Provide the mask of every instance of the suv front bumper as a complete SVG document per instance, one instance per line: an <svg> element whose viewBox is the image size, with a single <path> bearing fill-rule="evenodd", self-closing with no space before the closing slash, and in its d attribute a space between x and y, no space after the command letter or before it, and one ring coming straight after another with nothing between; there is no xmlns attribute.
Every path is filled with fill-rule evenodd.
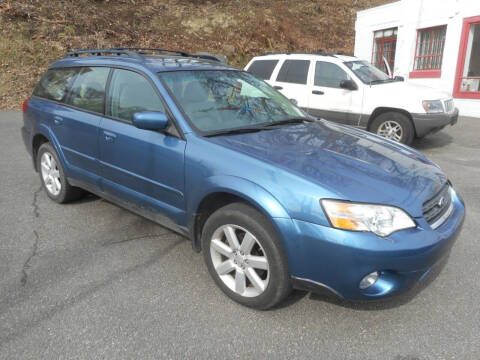
<svg viewBox="0 0 480 360"><path fill-rule="evenodd" d="M416 137L423 137L429 134L442 130L445 126L449 125L453 126L457 123L459 115L459 111L457 108L451 113L425 114L412 114L412 117L416 132Z"/></svg>

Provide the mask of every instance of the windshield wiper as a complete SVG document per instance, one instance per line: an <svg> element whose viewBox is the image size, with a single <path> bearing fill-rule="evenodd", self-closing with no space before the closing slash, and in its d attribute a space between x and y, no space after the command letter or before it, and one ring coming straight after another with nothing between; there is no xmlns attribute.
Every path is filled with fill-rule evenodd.
<svg viewBox="0 0 480 360"><path fill-rule="evenodd" d="M278 121L276 121L262 125L263 128L267 127L271 127L279 125L296 124L307 122L311 122L315 121L315 120L305 117L299 117L297 118L290 118Z"/></svg>
<svg viewBox="0 0 480 360"><path fill-rule="evenodd" d="M264 130L263 127L256 126L254 127L246 127L233 129L221 130L212 132L203 136L207 137L211 137L223 135L230 135L246 133L258 132Z"/></svg>
<svg viewBox="0 0 480 360"><path fill-rule="evenodd" d="M305 122L312 122L316 120L305 117L299 117L297 118L290 118L265 124L261 124L256 126L246 127L231 129L215 131L208 134L204 135L206 137L210 137L224 135L232 135L244 133L248 133L257 132L270 129L272 130L276 128L279 124L280 126L290 124L297 124Z"/></svg>
<svg viewBox="0 0 480 360"><path fill-rule="evenodd" d="M387 78L389 79L379 79L370 81L369 85L379 84L382 83L387 83L392 82L395 80L393 79Z"/></svg>

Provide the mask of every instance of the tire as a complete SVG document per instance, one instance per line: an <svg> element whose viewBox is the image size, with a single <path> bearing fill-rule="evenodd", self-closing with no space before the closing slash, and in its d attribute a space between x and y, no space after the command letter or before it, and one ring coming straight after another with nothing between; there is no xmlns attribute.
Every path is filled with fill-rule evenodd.
<svg viewBox="0 0 480 360"><path fill-rule="evenodd" d="M408 145L412 144L415 134L415 130L411 121L407 116L399 112L390 111L392 112L386 112L381 114L374 119L370 127L370 131L380 136ZM398 128L398 132L394 130Z"/></svg>
<svg viewBox="0 0 480 360"><path fill-rule="evenodd" d="M265 216L253 208L243 203L233 203L219 209L208 218L203 228L201 240L204 258L208 269L215 282L226 295L237 302L248 307L264 310L271 308L281 303L289 294L292 288L288 266L282 243L278 237L274 228ZM236 236L238 247L230 246L226 234L232 230ZM222 249L223 254L218 251L219 242L223 244ZM220 276L219 272L226 272ZM230 254L226 248L230 249ZM222 264L223 268L218 265Z"/></svg>
<svg viewBox="0 0 480 360"><path fill-rule="evenodd" d="M84 193L82 189L70 185L67 180L61 163L55 150L50 143L43 143L40 147L37 153L36 163L42 185L49 198L58 203L66 203L80 198ZM49 161L51 165L47 165Z"/></svg>

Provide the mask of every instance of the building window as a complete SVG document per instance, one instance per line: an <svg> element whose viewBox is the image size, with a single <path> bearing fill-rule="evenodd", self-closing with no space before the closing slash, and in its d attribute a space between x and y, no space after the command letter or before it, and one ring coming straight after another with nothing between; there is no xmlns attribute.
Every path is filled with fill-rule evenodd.
<svg viewBox="0 0 480 360"><path fill-rule="evenodd" d="M443 26L419 30L418 29L413 71L410 73L410 77L440 77L444 50L447 26Z"/></svg>
<svg viewBox="0 0 480 360"><path fill-rule="evenodd" d="M393 73L394 68L397 37L398 28L393 28L389 29L381 30L374 32L374 40L372 58L372 62L375 66L383 71L388 74L389 72L385 63L385 60L388 64L392 73Z"/></svg>
<svg viewBox="0 0 480 360"><path fill-rule="evenodd" d="M456 78L454 88L454 96L460 98L469 98L480 99L480 16L469 18L464 20L459 54L457 68Z"/></svg>

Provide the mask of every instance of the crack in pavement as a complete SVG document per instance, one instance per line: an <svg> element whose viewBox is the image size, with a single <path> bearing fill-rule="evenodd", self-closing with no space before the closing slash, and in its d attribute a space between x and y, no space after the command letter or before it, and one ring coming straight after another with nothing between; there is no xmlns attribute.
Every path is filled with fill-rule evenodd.
<svg viewBox="0 0 480 360"><path fill-rule="evenodd" d="M41 185L38 190L35 191L33 196L33 200L31 204L33 208L33 212L36 218L37 218L40 216L39 211L39 207L37 203L39 194L42 190L43 189Z"/></svg>
<svg viewBox="0 0 480 360"><path fill-rule="evenodd" d="M22 269L22 275L20 280L21 286L25 286L27 282L28 276L27 270L30 268L30 263L32 259L36 256L38 250L39 236L37 231L33 229L33 232L35 239L31 253L24 263ZM43 190L41 185L33 194L33 199L31 205L33 208L33 213L35 218L39 218L40 214L39 212L38 199L39 193Z"/></svg>
<svg viewBox="0 0 480 360"><path fill-rule="evenodd" d="M30 262L32 259L37 253L38 248L39 236L36 230L33 231L33 232L35 236L35 243L34 241L32 252L25 262L22 268L22 276L20 281L23 287L24 286L25 286L27 282L28 275L27 271L30 267Z"/></svg>
<svg viewBox="0 0 480 360"><path fill-rule="evenodd" d="M54 317L54 316L71 308L80 302L87 299L92 295L101 290L109 286L115 282L139 271L144 271L172 252L177 246L185 242L185 239L179 236L177 240L171 243L166 247L155 252L143 262L139 263L127 268L120 272L115 272L109 275L107 278L100 281L91 283L77 294L70 297L62 301L51 304L51 308L40 312L35 313L32 317L18 323L17 329L0 329L0 349L8 343L22 336L31 331L42 323Z"/></svg>

